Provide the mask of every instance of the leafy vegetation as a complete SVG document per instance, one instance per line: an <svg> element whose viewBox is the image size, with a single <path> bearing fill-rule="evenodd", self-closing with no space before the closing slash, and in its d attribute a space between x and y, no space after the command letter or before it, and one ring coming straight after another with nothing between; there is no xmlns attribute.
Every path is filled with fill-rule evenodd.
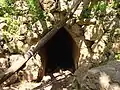
<svg viewBox="0 0 120 90"><path fill-rule="evenodd" d="M27 2L25 1L7 0L3 0L1 1L0 2L0 21L1 21L6 24L2 30L3 37L8 46L8 48L12 46L13 47L14 45L9 44L12 39L13 42L17 42L15 41L18 40L21 34L20 27L20 25L22 25L26 24L28 28L27 27L27 31L28 33L31 29L32 31L32 25L37 21L41 19L45 19L44 13L43 12L39 7L38 0L27 0ZM25 22L22 17L28 18ZM15 47L13 51L14 53L14 50L17 50Z"/></svg>
<svg viewBox="0 0 120 90"><path fill-rule="evenodd" d="M27 0L30 12L34 17L33 16L34 20L35 21L40 19L44 19L45 18L44 14L39 5L39 1L37 0L28 0L28 2Z"/></svg>

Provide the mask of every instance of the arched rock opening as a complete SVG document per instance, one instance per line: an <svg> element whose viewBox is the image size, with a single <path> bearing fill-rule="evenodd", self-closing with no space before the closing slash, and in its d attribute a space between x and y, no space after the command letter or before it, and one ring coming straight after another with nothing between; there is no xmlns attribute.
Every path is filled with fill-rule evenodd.
<svg viewBox="0 0 120 90"><path fill-rule="evenodd" d="M41 47L40 53L42 61L43 68L44 74L44 75L48 74L53 73L60 69L65 70L71 70L73 73L77 67L77 60L79 56L78 57L79 50L78 52L78 48L75 42L72 37L67 30L63 27L49 40L48 41L42 48Z"/></svg>

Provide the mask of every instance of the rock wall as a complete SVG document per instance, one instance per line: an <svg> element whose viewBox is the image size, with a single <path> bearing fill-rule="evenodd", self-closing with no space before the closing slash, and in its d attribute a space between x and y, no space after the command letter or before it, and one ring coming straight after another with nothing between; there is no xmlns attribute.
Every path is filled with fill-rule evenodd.
<svg viewBox="0 0 120 90"><path fill-rule="evenodd" d="M76 43L78 47L78 48L74 50L74 57L76 61L75 61L78 66L79 69L83 69L84 67L84 72L88 70L89 68L98 66L102 63L104 63L110 60L114 60L115 58L115 53L118 53L119 51L120 50L116 47L119 47L119 42L120 40L118 36L118 33L120 29L119 24L119 18L117 17L115 17L115 11L112 9L108 10L106 13L107 15L101 18L96 17L87 19L85 18L79 19L80 14L82 13L83 6L81 3L71 19L68 21L64 27L66 28L73 38ZM45 1L41 1L41 4L44 10L46 11L47 15L48 19L47 17L46 23L50 22L49 23L48 26L50 26L54 25L58 22L64 19L65 14L67 13L69 8L70 8L71 4L75 3L74 1L70 1L62 0L56 1L56 2L52 0L49 0ZM109 13L112 16L114 17L109 17ZM78 52L80 53L75 53ZM49 3L46 3L47 2ZM111 13L112 12L114 13ZM100 20L101 19L103 20Z"/></svg>
<svg viewBox="0 0 120 90"><path fill-rule="evenodd" d="M115 14L117 12L111 8L110 7L107 11L106 9L106 15L100 18L99 17L87 18L80 18L80 16L82 12L83 6L84 4L87 5L88 2L85 2L87 3L81 3L78 8L75 12L71 19L68 21L67 22L65 26L64 26L68 31L69 32L76 43L78 47L74 49L74 55L75 61L78 66L79 70L83 70L79 72L81 73L82 72L83 73L81 77L83 77L85 72L87 72L88 69L92 67L95 67L102 63L104 63L110 60L114 60L114 58L116 53L120 53L120 48L119 50L120 44L120 37L119 39L120 31L120 21L119 23L120 18ZM0 47L0 56L3 52L2 53L2 49L9 49L10 53L16 52L14 53L16 53L20 52L25 53L30 47L35 45L39 40L39 39L45 35L48 31L49 30L54 27L54 25L64 19L64 17L68 11L71 7L71 5L75 3L76 0L50 0L40 0L41 7L43 10L46 16L46 19L44 20L39 20L35 22L32 26L32 32L31 32L27 26L26 22L31 22L32 18L30 15L27 15L23 17L21 16L19 16L17 20L21 21L20 22L20 27L18 28L19 34L18 33L19 37L17 38L9 37L9 34L8 37L11 38L12 38L9 44L12 48L8 48L7 44L4 44L3 47ZM36 63L36 65L37 70L41 67L40 62L41 57L37 54L27 63L26 68L27 68L32 72L31 68L35 67L34 63ZM0 23L1 26L0 29L4 28L2 26L2 25L6 26L5 23ZM28 11L28 9L26 6L25 10L26 11ZM20 3L16 2L16 8L18 3L19 4ZM26 5L25 1L24 0L25 7ZM36 75L35 79L38 76ZM20 7L18 9L22 10L20 8ZM82 0L85 1L87 0ZM17 50L16 48L17 46Z"/></svg>

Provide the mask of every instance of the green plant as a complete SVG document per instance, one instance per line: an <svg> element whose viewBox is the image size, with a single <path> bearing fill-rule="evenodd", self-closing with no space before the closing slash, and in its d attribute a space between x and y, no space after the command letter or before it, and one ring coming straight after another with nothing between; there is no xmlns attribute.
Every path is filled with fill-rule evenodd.
<svg viewBox="0 0 120 90"><path fill-rule="evenodd" d="M40 19L45 19L45 17L44 13L41 9L39 4L39 0L27 0L29 7L29 11L34 17L33 16L34 20L35 21L36 21Z"/></svg>
<svg viewBox="0 0 120 90"><path fill-rule="evenodd" d="M104 1L97 1L99 2L94 3L96 2L92 2L87 6L89 7L84 8L82 12L82 18L90 18L100 15L101 13L105 13L107 7L107 3Z"/></svg>
<svg viewBox="0 0 120 90"><path fill-rule="evenodd" d="M120 53L118 54L116 54L115 57L117 60L120 60Z"/></svg>

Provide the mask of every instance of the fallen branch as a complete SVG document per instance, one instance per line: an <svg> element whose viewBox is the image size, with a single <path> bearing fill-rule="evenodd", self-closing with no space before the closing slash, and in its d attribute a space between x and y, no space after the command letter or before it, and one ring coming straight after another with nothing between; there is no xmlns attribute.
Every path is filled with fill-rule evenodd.
<svg viewBox="0 0 120 90"><path fill-rule="evenodd" d="M66 15L63 20L59 23L50 31L41 39L33 50L29 50L24 56L25 57L20 57L19 60L18 60L9 68L7 69L9 70L5 70L7 71L1 74L0 75L0 85L2 83L15 73L15 72L20 70L20 69L33 55L41 49L39 48L42 48L46 42L56 34L56 31L57 33L59 29L65 25L68 20L69 20L76 10L79 5L81 1L82 0L77 0L76 2Z"/></svg>

